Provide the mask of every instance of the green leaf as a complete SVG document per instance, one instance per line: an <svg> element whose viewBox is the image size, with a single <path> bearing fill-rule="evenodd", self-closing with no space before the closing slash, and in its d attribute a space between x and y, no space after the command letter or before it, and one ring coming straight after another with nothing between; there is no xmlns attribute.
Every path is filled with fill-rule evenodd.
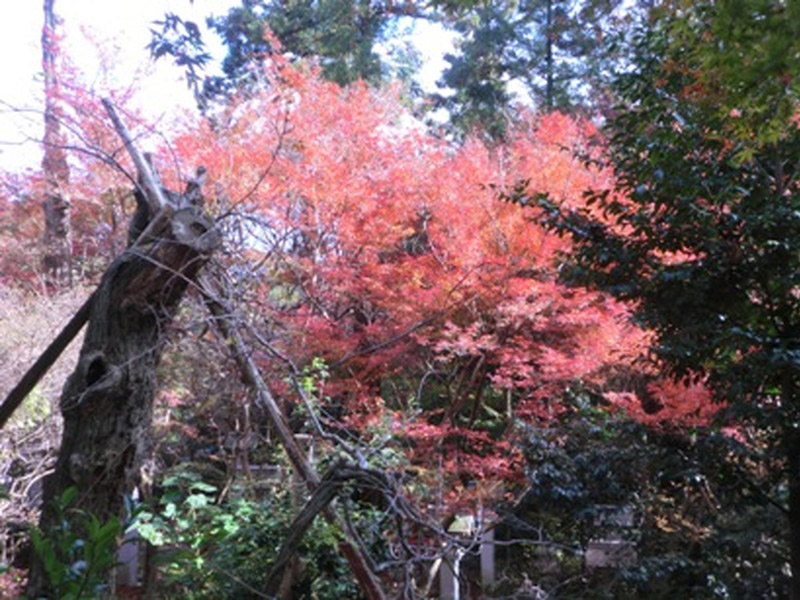
<svg viewBox="0 0 800 600"><path fill-rule="evenodd" d="M193 494L188 496L185 501L186 505L193 509L198 509L207 506L209 503L209 499L207 495L201 494Z"/></svg>
<svg viewBox="0 0 800 600"><path fill-rule="evenodd" d="M63 491L59 499L58 503L61 508L66 508L72 505L78 496L78 490L76 486L72 486Z"/></svg>
<svg viewBox="0 0 800 600"><path fill-rule="evenodd" d="M217 492L217 487L214 486L201 481L197 481L199 482L192 483L189 489L194 492L202 492L210 494L213 494Z"/></svg>

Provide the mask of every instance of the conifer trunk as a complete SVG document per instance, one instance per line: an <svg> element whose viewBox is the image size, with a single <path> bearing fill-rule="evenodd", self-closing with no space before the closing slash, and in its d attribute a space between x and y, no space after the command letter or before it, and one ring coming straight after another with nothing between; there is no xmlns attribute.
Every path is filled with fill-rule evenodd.
<svg viewBox="0 0 800 600"><path fill-rule="evenodd" d="M783 436L789 495L789 517L790 561L792 574L790 600L800 600L800 431L791 419L787 419ZM796 406L796 386L789 375L782 388L782 404L790 411Z"/></svg>
<svg viewBox="0 0 800 600"><path fill-rule="evenodd" d="M553 54L554 36L553 11L552 0L547 0L546 13L546 25L545 29L546 41L546 81L545 106L548 111L552 110L554 101L553 97L554 93L554 58Z"/></svg>
<svg viewBox="0 0 800 600"><path fill-rule="evenodd" d="M44 0L44 22L41 39L42 49L42 65L44 77L44 132L43 141L44 151L42 167L45 184L44 197L42 203L45 223L44 234L44 253L43 264L46 282L52 287L63 287L71 284L71 251L70 206L66 191L69 178L69 172L60 129L60 109L58 105L58 86L56 62L57 54L57 31L58 20L54 11L54 0Z"/></svg>

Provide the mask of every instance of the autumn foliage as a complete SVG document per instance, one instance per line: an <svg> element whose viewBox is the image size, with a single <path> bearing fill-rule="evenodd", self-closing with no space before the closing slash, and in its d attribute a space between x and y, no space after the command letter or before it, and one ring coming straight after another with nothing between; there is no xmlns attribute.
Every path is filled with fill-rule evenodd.
<svg viewBox="0 0 800 600"><path fill-rule="evenodd" d="M126 156L101 104L101 97L110 97L131 125L142 129L139 139L146 139L154 133L131 103L137 94L140 80L136 77L124 88L112 85L103 78L89 78L71 60L69 56L59 53L57 60L58 84L49 93L49 100L55 107L60 126L57 142L49 142L63 147L69 170L68 184L61 184L70 212L70 240L71 268L75 280L90 280L102 272L110 261L125 248L127 223L134 209L132 190L134 171ZM48 183L40 170L28 170L23 173L0 171L0 283L41 291L44 287L41 244L44 233L42 201L46 194ZM103 63L106 75L113 70L117 58L105 47L97 45L98 59ZM58 46L60 39L51 40Z"/></svg>
<svg viewBox="0 0 800 600"><path fill-rule="evenodd" d="M609 174L593 170L576 158L594 127L561 114L531 115L514 130L507 143L490 148L476 139L457 146L425 129L404 106L399 87L376 89L360 83L344 88L321 79L313 68L292 65L277 55L263 65L261 91L244 93L208 120L186 115L173 141L158 148L164 182L176 189L196 165L208 168L208 207L228 234L227 269L268 348L260 347L259 361L291 414L299 401L287 380L286 365L276 353L317 379L317 407L327 428L395 449L422 482L439 487L444 506L496 493L500 481L512 482L523 475L515 439L528 423L548 424L569 408L563 398L579 392L607 400L647 423L663 420L643 409L635 388L620 382L619 372L642 371L635 361L646 349L648 336L630 323L630 309L602 294L566 287L557 281L559 254L568 250L567 242L538 225L539 210L502 201L497 193L521 181L569 205L581 205L584 189L609 186ZM125 179L98 164L90 153L80 155L71 190L76 216L75 253L85 261L118 251L124 239L124 222L133 207ZM80 87L78 75L66 90L70 126L98 156L121 156L98 103L97 94ZM656 381L652 373L641 372L654 395L667 399L655 408L694 415L690 423L706 422L713 410L707 392ZM5 202L1 210L10 214L22 205ZM4 265L4 277L21 278ZM142 129L134 114L127 113L135 128ZM34 228L34 224L22 218L19 227ZM116 97L123 106L131 92Z"/></svg>
<svg viewBox="0 0 800 600"><path fill-rule="evenodd" d="M425 130L405 109L396 88L373 89L359 83L346 88L321 80L313 70L291 66L277 57L265 66L266 91L241 97L216 118L214 125L189 126L175 146L184 163L208 165L212 189L219 191L214 208L240 237L247 268L240 267L240 285L258 306L264 335L278 352L304 367L322 359L320 409L330 427L401 447L422 478L436 479L450 500L470 498L466 488L486 491L492 481L512 481L521 474L513 438L528 423L547 423L563 412L565 393L607 393L613 375L632 368L645 349L648 337L630 323L630 309L600 294L565 287L557 282L559 253L568 250L565 241L537 225L538 211L498 200L498 192L522 180L560 200L578 205L586 188L607 185L608 174L589 169L574 154L583 148L593 127L559 114L529 117L505 145L489 148L475 139L457 147ZM295 399L289 386L282 385L281 363L265 351L262 360L290 408ZM630 402L631 413L649 421L639 402ZM670 397L680 404L682 390L670 387Z"/></svg>

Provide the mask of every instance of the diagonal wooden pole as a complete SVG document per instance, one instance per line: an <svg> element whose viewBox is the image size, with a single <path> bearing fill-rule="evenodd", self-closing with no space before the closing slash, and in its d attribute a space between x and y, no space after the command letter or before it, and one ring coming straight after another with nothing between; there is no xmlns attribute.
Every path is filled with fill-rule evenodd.
<svg viewBox="0 0 800 600"><path fill-rule="evenodd" d="M269 387L262 376L238 328L230 325L231 309L225 305L220 293L207 279L201 276L199 282L206 306L214 317L221 334L231 342L230 346L235 360L245 382L252 386L260 403L266 410L278 434L279 439L296 471L313 494L320 486L321 478L306 458L287 423L283 413ZM376 576L370 566L368 559L348 532L348 528L328 504L321 509L326 520L335 525L343 532L345 539L339 546L346 559L355 578L368 600L385 600L385 595Z"/></svg>
<svg viewBox="0 0 800 600"><path fill-rule="evenodd" d="M7 395L0 407L0 429L2 429L16 410L75 337L87 321L95 295L93 293L77 311L67 324L23 376L17 384Z"/></svg>
<svg viewBox="0 0 800 600"><path fill-rule="evenodd" d="M0 407L0 429L2 429L16 410L54 363L87 322L96 293L93 293L78 310L53 341L26 372L17 384L7 395ZM158 182L149 164L135 146L129 131L118 115L110 99L101 99L103 104L116 131L122 140L138 171L144 194L151 206L151 214L156 215L134 243L134 248L144 239L149 239L156 228L163 225L164 219L157 214L168 209L169 205Z"/></svg>

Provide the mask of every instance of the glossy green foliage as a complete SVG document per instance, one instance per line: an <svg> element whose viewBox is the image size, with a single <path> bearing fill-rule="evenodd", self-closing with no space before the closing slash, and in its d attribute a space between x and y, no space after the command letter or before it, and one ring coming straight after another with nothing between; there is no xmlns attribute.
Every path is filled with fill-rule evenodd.
<svg viewBox="0 0 800 600"><path fill-rule="evenodd" d="M729 125L738 116L721 113L698 92L697 69L675 45L673 24L667 23L638 37L633 70L617 82L623 103L606 129L608 152L604 165L614 170L616 187L589 192L587 209L563 211L545 201L551 225L572 236L577 246L567 278L603 289L624 300L634 302L642 325L656 332L656 355L676 376L707 373L712 384L729 400L751 399L762 404L760 418L767 418L778 406L771 397L800 366L800 295L800 193L797 177L800 166L800 130L787 121L779 140L754 146L729 135ZM796 409L786 401L779 408L785 414ZM698 31L697 44L704 44L704 31Z"/></svg>
<svg viewBox="0 0 800 600"><path fill-rule="evenodd" d="M771 500L780 496L781 480L774 464L764 459L759 442L747 446L729 435L705 427L692 432L653 430L578 399L569 415L551 428L529 428L525 448L529 490L507 514L497 533L499 539L534 541L499 549L498 560L511 580L524 573L547 592L565 598L595 599L604 598L648 599L786 598L789 578L785 570L788 548L783 535L783 513ZM592 541L621 539L635 544L636 563L585 570L583 554Z"/></svg>
<svg viewBox="0 0 800 600"><path fill-rule="evenodd" d="M754 145L779 143L797 110L800 91L800 4L773 0L724 0L711 4L701 3L686 10L685 18L674 21L672 48L697 65L696 75L702 87L702 95L721 115L738 114L737 118L725 128L739 141ZM703 43L696 43L697 35L702 35Z"/></svg>
<svg viewBox="0 0 800 600"><path fill-rule="evenodd" d="M118 518L112 517L103 523L96 515L82 511L75 506L79 491L73 487L64 492L53 508L57 516L57 526L45 532L35 528L30 532L34 551L43 564L54 599L63 600L86 600L102 596L108 589L107 583L110 570L116 565L116 542L122 531L122 526Z"/></svg>

